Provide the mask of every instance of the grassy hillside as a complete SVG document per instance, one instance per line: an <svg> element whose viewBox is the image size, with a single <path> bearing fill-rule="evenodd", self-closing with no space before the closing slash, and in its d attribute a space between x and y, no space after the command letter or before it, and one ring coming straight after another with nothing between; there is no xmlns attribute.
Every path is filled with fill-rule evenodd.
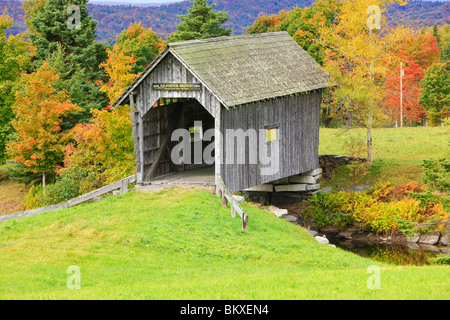
<svg viewBox="0 0 450 320"><path fill-rule="evenodd" d="M447 299L450 295L449 266L403 267L379 263L327 245L320 245L302 229L253 206L244 205L250 216L248 231L242 231L239 219L232 219L228 208L222 208L220 199L206 191L170 189L159 192L149 193L134 192L95 203L0 223L0 299L273 299ZM367 289L367 267L377 264L381 269L381 289ZM68 290L66 269L72 265L79 266L81 274L81 289Z"/></svg>
<svg viewBox="0 0 450 320"><path fill-rule="evenodd" d="M352 181L350 168L344 167L338 168L333 178L328 181L322 181L322 185L338 185L347 187L353 183L364 183L375 184L381 182L389 181L393 184L399 184L414 180L421 181L422 163L424 159L448 157L450 153L450 127L405 127L403 128L374 128L373 133L374 162L368 174L357 177L356 181ZM320 128L320 137L319 154L349 155L367 157L365 146L366 133L365 129L330 129Z"/></svg>

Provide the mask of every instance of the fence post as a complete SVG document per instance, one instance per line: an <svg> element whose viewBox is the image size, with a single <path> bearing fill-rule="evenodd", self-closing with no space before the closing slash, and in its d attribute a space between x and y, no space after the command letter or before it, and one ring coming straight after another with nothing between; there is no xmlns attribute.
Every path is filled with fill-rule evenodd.
<svg viewBox="0 0 450 320"><path fill-rule="evenodd" d="M227 207L228 203L228 202L225 195L225 190L222 190L222 205L223 207Z"/></svg>
<svg viewBox="0 0 450 320"><path fill-rule="evenodd" d="M120 194L124 194L128 192L128 179L125 179L121 181Z"/></svg>
<svg viewBox="0 0 450 320"><path fill-rule="evenodd" d="M248 215L245 213L244 212L242 219L243 226L242 224L243 231L244 230L248 230Z"/></svg>
<svg viewBox="0 0 450 320"><path fill-rule="evenodd" d="M231 217L234 218L236 217L236 211L234 205L234 203L231 203Z"/></svg>

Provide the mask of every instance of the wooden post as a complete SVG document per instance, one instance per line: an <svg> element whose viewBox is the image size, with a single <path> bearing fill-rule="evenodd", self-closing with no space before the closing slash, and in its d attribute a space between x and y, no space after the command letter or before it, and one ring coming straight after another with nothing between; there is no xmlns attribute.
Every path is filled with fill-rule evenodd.
<svg viewBox="0 0 450 320"><path fill-rule="evenodd" d="M234 203L231 203L231 217L234 218L236 217L236 211L234 205Z"/></svg>
<svg viewBox="0 0 450 320"><path fill-rule="evenodd" d="M128 179L125 179L121 181L120 194L124 194L128 192Z"/></svg>
<svg viewBox="0 0 450 320"><path fill-rule="evenodd" d="M228 203L228 202L225 195L225 191L223 189L222 192L222 205L223 207L227 207Z"/></svg>
<svg viewBox="0 0 450 320"><path fill-rule="evenodd" d="M248 230L248 215L245 213L244 212L242 219L242 224L243 222L242 226L243 230Z"/></svg>

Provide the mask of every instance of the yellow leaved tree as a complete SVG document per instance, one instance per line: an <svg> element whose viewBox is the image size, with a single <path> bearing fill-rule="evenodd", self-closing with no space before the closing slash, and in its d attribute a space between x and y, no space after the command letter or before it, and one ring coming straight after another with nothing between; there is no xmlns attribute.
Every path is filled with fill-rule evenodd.
<svg viewBox="0 0 450 320"><path fill-rule="evenodd" d="M335 23L331 26L323 25L320 30L320 38L316 41L326 48L325 70L330 73L334 86L332 104L336 114L343 116L351 116L352 121L367 128L367 154L369 163L373 163L372 136L372 129L376 122L385 120L385 116L380 103L385 95L382 85L385 80L388 68L396 57L390 53L389 49L393 44L402 39L407 32L407 28L387 24L383 14L387 12L387 5L396 2L402 4L407 4L400 0L353 0L351 1L340 1Z"/></svg>

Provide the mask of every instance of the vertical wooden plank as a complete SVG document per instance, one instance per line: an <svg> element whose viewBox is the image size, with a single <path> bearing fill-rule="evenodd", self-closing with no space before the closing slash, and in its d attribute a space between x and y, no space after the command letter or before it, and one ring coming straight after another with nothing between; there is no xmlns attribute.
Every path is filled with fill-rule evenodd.
<svg viewBox="0 0 450 320"><path fill-rule="evenodd" d="M136 112L135 107L134 95L131 92L130 97L130 115L132 126L132 132L134 144L135 165L137 170L140 166L139 144L139 142L138 129L139 125L136 120L136 113L139 117L139 113ZM141 183L141 181L138 182Z"/></svg>
<svg viewBox="0 0 450 320"><path fill-rule="evenodd" d="M222 136L221 132L222 128L221 123L221 104L217 103L215 107L216 111L215 112L216 116L214 120L215 130L215 182L216 186L220 185L219 184L219 180L221 176L222 159L223 155L222 150L223 150L222 145L223 141L222 140Z"/></svg>
<svg viewBox="0 0 450 320"><path fill-rule="evenodd" d="M137 168L137 180L141 183L145 181L143 181L144 175L144 168L145 164L144 159L144 139L143 116L140 112L138 117L139 125L138 129L139 143L139 168ZM142 94L140 94L137 101L138 105L138 109L140 110L142 105Z"/></svg>

